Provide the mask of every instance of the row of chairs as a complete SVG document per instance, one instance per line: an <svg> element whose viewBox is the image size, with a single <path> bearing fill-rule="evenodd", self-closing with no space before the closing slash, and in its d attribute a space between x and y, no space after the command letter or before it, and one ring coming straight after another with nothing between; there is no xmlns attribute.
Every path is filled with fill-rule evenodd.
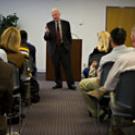
<svg viewBox="0 0 135 135"><path fill-rule="evenodd" d="M110 93L109 95L104 95L98 103L97 101L97 114L100 109L103 109L105 114L104 113L104 117L106 115L110 116L107 118L111 118L111 128L109 129L113 129L115 127L125 126L124 125L123 121L120 124L121 119L125 119L123 120L125 121L128 121L128 125L127 126L127 122L125 123L127 127L129 125L134 125L135 115L135 70L133 71L127 71L120 74L120 78L115 91ZM110 70L113 65L113 62L109 62L103 65L103 71L101 74L101 80L100 85L103 86ZM88 103L89 101L89 97L87 97L87 100L88 109L91 104ZM83 95L85 95L85 99L86 99L86 95L83 91ZM98 114L97 117L99 120Z"/></svg>
<svg viewBox="0 0 135 135"><path fill-rule="evenodd" d="M13 100L12 105L10 113L4 112L6 113L2 116L0 116L4 118L7 124L7 129L6 127L4 131L3 128L0 132L0 135L6 135L6 131L8 135L11 135L15 133L18 134L16 133L20 134L22 122L22 115L24 112L23 113L23 108L22 104L23 102L27 103L28 107L31 103L30 86L30 81L31 77L26 75L24 76L23 74L23 79L21 78L22 74L20 74L20 72L18 68L13 64L9 63L10 64L13 66L13 87L12 102ZM17 123L17 126L16 131L12 131L14 130L12 126L14 124L12 123ZM21 89L22 89L24 94L22 94ZM24 70L28 70L30 69L26 69ZM24 86L23 87L23 88L20 87Z"/></svg>
<svg viewBox="0 0 135 135"><path fill-rule="evenodd" d="M103 99L110 99L105 101L111 101L106 104L108 106L104 106L104 108L109 108L107 112L109 116L111 111L111 120L109 134L112 135L115 131L117 135L118 134L124 135L126 133L122 132L123 127L125 127L129 128L129 126L132 126L132 130L135 125L134 121L135 119L135 83L135 70L128 70L130 71L126 71L120 74L120 78L118 83L115 89L115 91L111 92L110 92L109 96L104 95ZM110 70L113 65L113 62L107 62L103 67L103 71L101 77L101 82L103 86ZM133 134L133 131L132 133L129 134Z"/></svg>
<svg viewBox="0 0 135 135"><path fill-rule="evenodd" d="M118 115L128 117L130 117L134 119L135 117L135 103L134 105L135 101L135 70L131 70L133 71L126 71L120 74L120 78L118 83L116 87L116 90L113 92L111 92L109 97L110 97L111 108L113 115ZM103 71L101 75L101 86L104 85L105 81L110 70L113 65L113 62L110 62L106 63L103 67ZM106 98L106 96L103 97Z"/></svg>
<svg viewBox="0 0 135 135"><path fill-rule="evenodd" d="M123 73L121 73L119 82L116 88L116 91L110 93L110 105L112 113L112 119L111 123L112 127L116 127L131 126L131 125L134 126L135 124L134 122L135 118L135 71L127 71ZM124 118L124 122L123 120Z"/></svg>

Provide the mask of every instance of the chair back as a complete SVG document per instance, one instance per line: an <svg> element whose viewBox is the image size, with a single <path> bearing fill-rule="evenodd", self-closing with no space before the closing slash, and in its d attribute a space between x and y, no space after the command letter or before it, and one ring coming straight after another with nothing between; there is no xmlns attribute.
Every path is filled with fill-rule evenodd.
<svg viewBox="0 0 135 135"><path fill-rule="evenodd" d="M107 78L108 74L114 63L115 62L110 61L110 62L105 63L102 68L101 76L100 81L100 86L103 86Z"/></svg>
<svg viewBox="0 0 135 135"><path fill-rule="evenodd" d="M120 78L120 79L116 88L116 96L115 98L116 102L123 106L126 110L126 108L130 110L131 110L131 112L134 116L135 118L135 70L133 71L128 71L121 73Z"/></svg>

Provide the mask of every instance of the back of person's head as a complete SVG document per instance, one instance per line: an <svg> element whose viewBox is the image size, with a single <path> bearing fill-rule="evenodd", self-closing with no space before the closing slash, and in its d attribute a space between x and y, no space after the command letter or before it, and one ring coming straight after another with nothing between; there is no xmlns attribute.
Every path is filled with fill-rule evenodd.
<svg viewBox="0 0 135 135"><path fill-rule="evenodd" d="M20 33L19 29L15 27L7 27L9 28L5 29L1 36L0 45L0 47L8 51L17 52L19 52L20 44L21 40Z"/></svg>
<svg viewBox="0 0 135 135"><path fill-rule="evenodd" d="M20 30L21 37L21 41L24 42L26 42L28 38L28 35L26 31L24 30Z"/></svg>
<svg viewBox="0 0 135 135"><path fill-rule="evenodd" d="M29 58L29 49L27 45L27 32L24 30L20 30L21 40L21 46L19 50L21 54L22 54L26 57L24 58Z"/></svg>
<svg viewBox="0 0 135 135"><path fill-rule="evenodd" d="M97 46L96 46L99 51L104 52L108 52L110 48L109 44L110 38L110 34L108 32L104 31L101 32L100 31L97 35L98 37L98 41Z"/></svg>
<svg viewBox="0 0 135 135"><path fill-rule="evenodd" d="M114 28L111 32L111 41L117 46L123 45L125 42L127 34L125 30L122 28L116 27L118 28Z"/></svg>

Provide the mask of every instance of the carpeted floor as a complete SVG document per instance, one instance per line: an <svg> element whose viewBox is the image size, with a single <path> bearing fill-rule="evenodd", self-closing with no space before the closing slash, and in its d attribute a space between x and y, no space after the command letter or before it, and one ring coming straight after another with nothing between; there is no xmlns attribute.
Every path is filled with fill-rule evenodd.
<svg viewBox="0 0 135 135"><path fill-rule="evenodd" d="M64 82L64 86L62 89L52 90L51 88L54 84L53 82L49 81L45 81L45 77L43 75L39 75L38 77L38 81L40 84L40 88L41 88L40 92L41 100L40 102L36 104L32 104L23 123L22 129L21 131L21 135L106 135L107 133L107 127L106 123L101 123L97 122L94 118L89 117L89 116L85 103L81 94L78 87L76 91L75 91L67 89L67 87L65 83Z"/></svg>

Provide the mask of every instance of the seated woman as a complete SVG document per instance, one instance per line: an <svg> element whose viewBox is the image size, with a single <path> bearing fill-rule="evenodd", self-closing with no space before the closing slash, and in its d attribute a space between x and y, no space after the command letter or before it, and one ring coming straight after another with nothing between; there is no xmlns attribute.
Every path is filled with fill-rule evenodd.
<svg viewBox="0 0 135 135"><path fill-rule="evenodd" d="M21 75L24 72L26 64L28 63L27 60L27 59L26 55L22 54L20 51L21 45L20 47L21 43L21 39L20 30L18 28L14 27L9 27L2 33L1 37L0 48L4 49L5 50L7 54L8 62L13 64L19 68L19 71Z"/></svg>
<svg viewBox="0 0 135 135"><path fill-rule="evenodd" d="M20 51L21 38L20 34L20 30L18 28L14 27L10 27L8 28L2 33L1 38L0 47L5 50L7 54L8 62L15 65L15 66L19 68L20 80L21 80L20 83L21 87L20 85L20 88L21 95L25 100L27 93L28 92L30 91L25 88L24 87L25 82L23 81L29 81L31 77L31 71L27 70L28 69L27 66L27 59L24 54L23 55ZM27 88L29 88L28 86Z"/></svg>
<svg viewBox="0 0 135 135"><path fill-rule="evenodd" d="M111 51L110 44L110 34L108 32L104 31L101 32L99 32L97 36L98 36L98 42L96 48L94 48L93 52L89 55L88 64L88 75L87 73L88 78L82 79L80 83L80 88L83 90L87 90L85 91L89 90L89 83L91 88L92 86L92 89L95 89L97 87L96 84L97 83L94 83L96 78L95 78L97 75L97 71L96 73L101 57L105 55ZM97 64L94 64L94 69L95 74L92 74L90 77L89 75L91 68L92 66L93 68L93 62ZM89 78L91 78L90 80L89 82ZM86 76L86 73L85 74Z"/></svg>
<svg viewBox="0 0 135 135"><path fill-rule="evenodd" d="M98 40L97 44L93 51L89 56L88 62L89 66L93 60L94 59L96 59L98 63L99 64L101 57L105 55L111 51L110 40L110 34L109 33L105 31L102 31L97 34Z"/></svg>
<svg viewBox="0 0 135 135"><path fill-rule="evenodd" d="M18 28L14 27L10 27L8 28L3 32L1 36L0 47L1 48L5 50L7 54L8 62L9 62L16 65L19 69L21 69L25 61L25 56L19 52L20 45L21 41L20 32Z"/></svg>

